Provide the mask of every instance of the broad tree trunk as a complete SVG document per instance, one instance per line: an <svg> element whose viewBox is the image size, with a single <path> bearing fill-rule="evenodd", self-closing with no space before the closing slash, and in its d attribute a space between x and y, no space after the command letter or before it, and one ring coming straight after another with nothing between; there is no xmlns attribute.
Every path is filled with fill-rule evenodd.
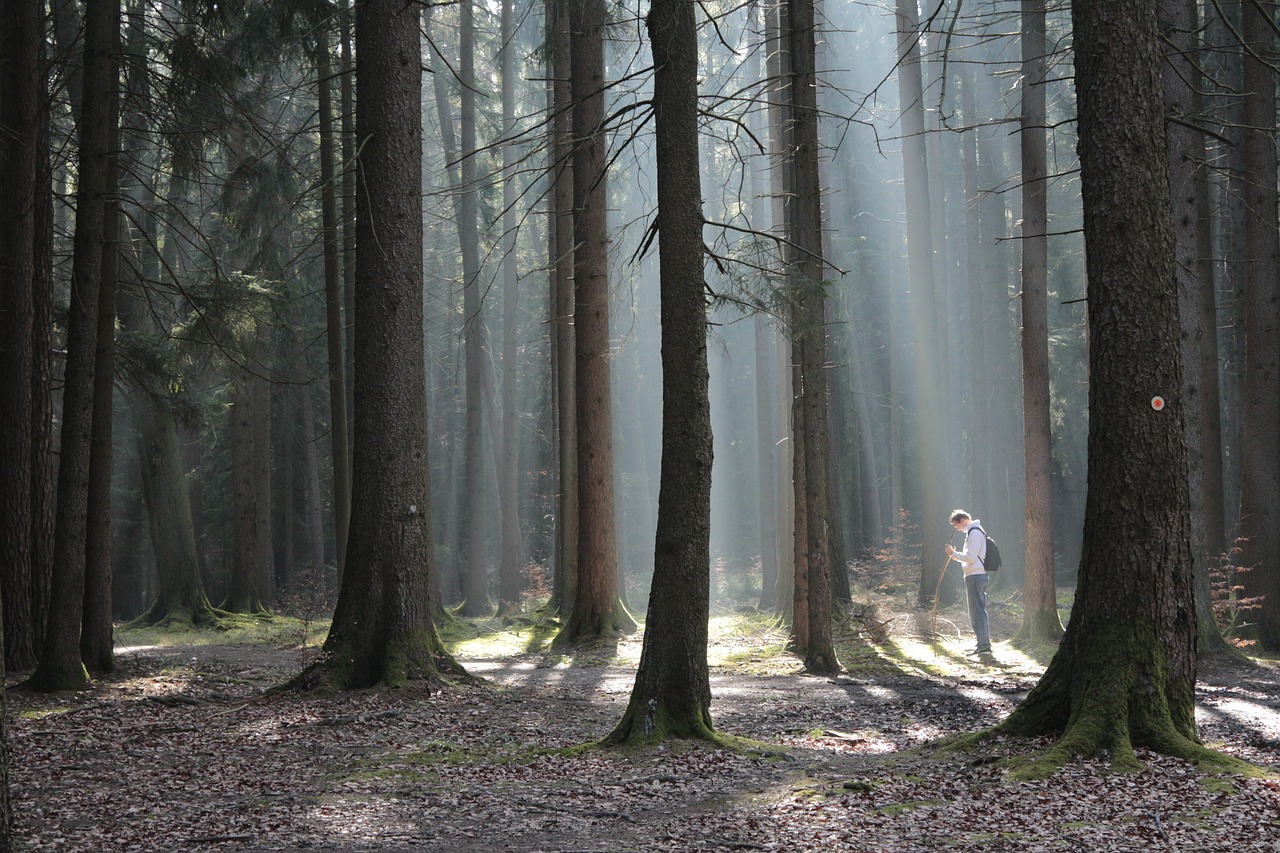
<svg viewBox="0 0 1280 853"><path fill-rule="evenodd" d="M1026 537L1023 623L1015 640L1029 646L1059 641L1063 631L1057 608L1053 541L1052 472L1047 302L1048 257L1047 252L1047 190L1045 74L1048 47L1045 35L1045 9L1043 0L1024 0L1022 10L1021 158L1022 180L1021 288L1022 292L1023 425L1026 495L1025 529Z"/></svg>
<svg viewBox="0 0 1280 853"><path fill-rule="evenodd" d="M83 610L95 366L102 256L109 173L112 110L110 104L117 87L117 57L120 16L120 0L105 0L87 7L84 91L79 144L79 176L64 389L56 516L56 533L49 617L41 659L29 682L34 689L52 691L83 688L89 677L80 656L80 638Z"/></svg>
<svg viewBox="0 0 1280 853"><path fill-rule="evenodd" d="M663 225L659 238L663 382L663 451L653 579L641 659L627 711L607 740L613 743L654 741L673 737L713 739L707 657L710 574L710 512L713 448L709 399L701 199L698 148L697 76L698 56L693 3L688 0L653 0L647 21L654 59L655 134L659 211Z"/></svg>
<svg viewBox="0 0 1280 853"><path fill-rule="evenodd" d="M576 145L573 157L574 210L575 362L578 480L578 550L577 583L571 612L557 638L558 643L634 630L636 625L619 598L613 462L610 365L606 159L605 155L603 30L607 20L603 0L570 0L571 84L573 99L573 136Z"/></svg>
<svg viewBox="0 0 1280 853"><path fill-rule="evenodd" d="M34 486L38 474L33 463L37 423L33 396L36 358L35 336L37 265L37 212L41 196L49 196L49 185L38 183L45 170L37 165L48 156L40 150L43 91L40 56L42 20L38 4L6 0L0 6L5 26L0 32L0 52L6 59L0 66L0 199L0 258L0 328L0 434L0 526L0 590L3 594L3 634L4 662L7 670L31 668L36 663L40 632L33 561L35 521ZM10 828L7 785L0 787L0 832L7 841Z"/></svg>
<svg viewBox="0 0 1280 853"><path fill-rule="evenodd" d="M358 175L356 297L360 322L356 330L352 518L345 575L323 660L303 673L295 683L306 686L321 680L343 689L438 679L444 672L463 672L442 645L433 621L429 574L434 571L428 472L422 301L421 92L419 11L396 0L367 0L356 9L358 136L364 143Z"/></svg>
<svg viewBox="0 0 1280 853"><path fill-rule="evenodd" d="M1038 685L997 731L1060 737L1045 759L1051 764L1104 754L1119 769L1137 769L1136 747L1187 757L1209 756L1198 743L1195 724L1196 624L1192 591L1190 511L1173 235L1170 213L1156 0L1140 0L1121 6L1102 0L1078 0L1073 6L1090 329L1089 464L1084 550L1075 602L1062 644ZM1167 388L1166 406L1152 405L1152 396Z"/></svg>

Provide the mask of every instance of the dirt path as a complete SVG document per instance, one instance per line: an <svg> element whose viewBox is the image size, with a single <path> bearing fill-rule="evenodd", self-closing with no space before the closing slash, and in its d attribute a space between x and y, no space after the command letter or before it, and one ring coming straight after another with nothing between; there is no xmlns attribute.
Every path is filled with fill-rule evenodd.
<svg viewBox="0 0 1280 853"><path fill-rule="evenodd" d="M618 721L629 695L634 671L622 666L572 666L537 656L466 659L466 666L489 685L422 695L381 691L326 699L301 696L261 700L261 690L298 670L298 654L265 645L213 645L122 650L120 672L81 695L52 698L14 692L9 695L18 830L26 850L435 851L1028 850L1273 850L1280 830L1280 797L1273 781L1204 776L1183 763L1145 755L1151 769L1137 777L1113 775L1094 763L1075 766L1042 783L1012 783L997 760L1012 745L996 744L988 755L941 759L906 750L945 733L976 730L1000 720L1035 681L1034 666L976 667L957 659L939 675L889 673L827 680L780 670L745 675L739 667L716 669L712 682L716 725L724 731L783 747L781 753L731 753L681 743L646 751L575 753L561 749L600 738ZM1199 694L1199 723L1206 742L1251 761L1280 765L1280 680L1271 669L1206 672Z"/></svg>

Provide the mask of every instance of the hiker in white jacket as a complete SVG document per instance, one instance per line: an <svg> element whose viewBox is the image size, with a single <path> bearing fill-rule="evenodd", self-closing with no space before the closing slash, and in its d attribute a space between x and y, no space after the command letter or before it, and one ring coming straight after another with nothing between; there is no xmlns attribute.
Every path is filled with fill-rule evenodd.
<svg viewBox="0 0 1280 853"><path fill-rule="evenodd" d="M949 542L946 547L947 556L962 564L967 595L969 616L976 638L976 646L967 654L983 656L991 655L991 649L986 589L989 578L984 566L987 547L987 539L979 520L973 519L964 509L955 509L950 516L950 522L955 529L965 534L963 548L957 551Z"/></svg>

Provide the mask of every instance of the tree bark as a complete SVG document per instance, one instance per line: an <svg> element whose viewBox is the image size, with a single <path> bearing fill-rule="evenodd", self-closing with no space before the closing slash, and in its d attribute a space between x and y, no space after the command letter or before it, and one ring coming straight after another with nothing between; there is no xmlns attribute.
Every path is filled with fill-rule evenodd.
<svg viewBox="0 0 1280 853"><path fill-rule="evenodd" d="M572 610L556 640L558 644L634 630L636 625L619 598L612 439L607 234L607 166L605 157L603 32L606 21L604 0L570 0L571 83L573 107L574 260L575 308L574 312L578 487L578 551L577 582Z"/></svg>
<svg viewBox="0 0 1280 853"><path fill-rule="evenodd" d="M231 451L231 490L233 546L230 576L227 597L219 607L232 613L263 614L269 612L271 564L269 501L269 447L259 447L268 442L261 425L269 421L269 400L265 380L233 364L232 370L238 373L231 380L231 404L229 412L229 428ZM256 341L247 348L251 352L258 352ZM268 455L268 464L263 467L263 455Z"/></svg>
<svg viewBox="0 0 1280 853"><path fill-rule="evenodd" d="M654 61L654 107L658 197L663 384L663 415L661 479L653 577L641 659L626 713L606 742L631 743L677 738L714 739L707 651L710 581L710 511L713 449L709 396L699 159L697 92L698 55L693 0L653 0L647 20Z"/></svg>
<svg viewBox="0 0 1280 853"><path fill-rule="evenodd" d="M306 670L295 683L305 686L322 681L343 689L437 680L444 672L463 673L442 645L433 621L429 577L434 565L429 499L422 300L421 91L419 10L396 0L369 0L356 6L358 136L363 142L358 173L356 302L360 319L355 338L355 418L351 533L346 570L323 661Z"/></svg>
<svg viewBox="0 0 1280 853"><path fill-rule="evenodd" d="M1169 153L1169 174L1175 242L1175 271L1178 283L1188 455L1189 490L1193 508L1191 517L1199 654L1220 654L1228 650L1215 618L1208 574L1208 557L1221 552L1224 542L1214 551L1208 550L1207 535L1211 517L1216 517L1218 534L1221 539L1220 444L1210 445L1206 440L1211 434L1221 439L1217 431L1202 429L1206 412L1219 406L1216 392L1211 402L1203 398L1210 389L1216 391L1217 358L1209 365L1215 380L1205 382L1200 340L1206 333L1216 342L1216 319L1213 307L1212 265L1200 262L1207 245L1202 245L1201 213L1205 150L1203 134L1192 125L1200 118L1201 77L1198 58L1198 12L1195 0L1161 0L1158 8L1161 37L1168 47L1162 67ZM1212 456L1219 457L1218 504L1212 504L1206 485L1211 480ZM1211 303L1206 313L1198 302L1207 295ZM1207 331L1201 324L1207 313L1212 325ZM1201 286L1200 276L1210 275L1208 287Z"/></svg>
<svg viewBox="0 0 1280 853"><path fill-rule="evenodd" d="M484 394L488 335L481 295L477 198L476 127L473 0L462 0L459 50L460 118L459 183L457 190L457 214L464 283L463 297L466 413L466 487L463 513L466 527L466 564L464 615L475 617L488 615L490 611L486 538L486 511L489 494L484 466Z"/></svg>
<svg viewBox="0 0 1280 853"><path fill-rule="evenodd" d="M84 607L80 644L82 660L91 673L109 673L115 670L112 601L112 495L113 404L115 377L115 354L116 296L121 265L122 221L118 197L119 181L119 94L113 87L109 105L111 134L106 182L108 199L104 207L104 240L102 254L95 370L86 541Z"/></svg>
<svg viewBox="0 0 1280 853"><path fill-rule="evenodd" d="M337 578L342 576L350 516L350 469L346 369L343 332L341 254L337 201L338 186L335 164L336 135L332 107L332 64L327 32L317 39L315 63L317 74L319 121L326 326L331 433L330 438L333 475L333 521L335 534Z"/></svg>
<svg viewBox="0 0 1280 853"><path fill-rule="evenodd" d="M578 519L577 432L576 401L573 262L574 255L573 146L568 0L548 0L549 25L548 30L549 71L552 78L552 168L553 240L551 247L553 318L551 329L554 358L557 473L556 562L552 604L565 617L571 612L577 584Z"/></svg>
<svg viewBox="0 0 1280 853"><path fill-rule="evenodd" d="M1026 534L1023 620L1015 641L1029 646L1058 642L1064 633L1057 608L1053 541L1052 470L1047 302L1048 267L1045 73L1048 47L1045 35L1045 8L1043 0L1022 0L1021 158L1022 180L1021 288L1022 292L1023 425L1026 495L1025 526Z"/></svg>
<svg viewBox="0 0 1280 853"><path fill-rule="evenodd" d="M0 481L0 554L0 589L3 593L3 630L4 664L9 671L35 666L40 635L33 568L34 524L33 487L38 474L33 465L36 430L34 395L35 358L36 228L38 196L48 194L48 186L38 184L40 159L42 79L40 58L41 18L38 4L7 0L0 7L6 25L0 32L0 53L7 59L0 67L0 199L0 256L6 260L0 266L0 394L0 469L6 473ZM0 833L9 831L7 789L0 788L4 798Z"/></svg>
<svg viewBox="0 0 1280 853"><path fill-rule="evenodd" d="M499 493L502 509L498 599L500 611L519 611L524 587L522 573L522 552L519 517L519 485L520 457L517 438L517 396L519 372L517 358L518 329L517 234L517 194L515 136L515 50L514 0L501 0L501 49L503 132L502 152L503 168L502 260L503 296L503 323L501 404L502 418L501 464L499 468Z"/></svg>
<svg viewBox="0 0 1280 853"><path fill-rule="evenodd" d="M77 196L71 295L63 401L63 417L57 493L56 532L49 616L40 662L28 683L34 690L53 691L84 688L89 676L79 654L86 565L87 521L93 421L93 401L100 283L112 134L110 101L117 87L117 47L120 16L120 0L105 0L87 7L84 93L79 142L79 187Z"/></svg>
<svg viewBox="0 0 1280 853"><path fill-rule="evenodd" d="M1043 761L1050 766L1084 756L1109 755L1113 767L1132 770L1140 766L1133 749L1143 747L1186 757L1205 757L1195 729L1196 624L1192 594L1190 510L1173 238L1169 200L1156 0L1141 0L1121 7L1103 0L1077 0L1073 7L1088 289L1090 359L1088 495L1083 556L1075 602L1062 644L1036 688L997 731L1060 737ZM1165 406L1151 404L1155 395L1164 396Z"/></svg>
<svg viewBox="0 0 1280 853"><path fill-rule="evenodd" d="M1258 643L1270 652L1280 649L1280 499L1280 349L1280 225L1277 213L1277 162L1273 134L1277 117L1274 68L1276 41L1274 0L1244 3L1244 159L1246 204L1244 277L1245 299L1245 362L1241 456L1240 532L1242 551L1239 564L1252 570L1243 577L1247 595L1264 596L1258 626Z"/></svg>
<svg viewBox="0 0 1280 853"><path fill-rule="evenodd" d="M823 258L815 49L816 30L813 0L788 0L792 74L794 207L790 233L796 256L789 277L799 301L801 324L795 331L800 337L802 398L804 413L804 464L806 560L809 628L804 665L807 672L829 674L840 671L832 640L831 553L829 463L829 401L827 373L825 266Z"/></svg>

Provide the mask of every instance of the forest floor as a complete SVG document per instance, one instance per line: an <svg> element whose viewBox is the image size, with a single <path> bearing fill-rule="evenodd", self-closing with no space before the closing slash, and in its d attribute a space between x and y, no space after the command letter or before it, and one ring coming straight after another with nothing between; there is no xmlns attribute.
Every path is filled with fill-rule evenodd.
<svg viewBox="0 0 1280 853"><path fill-rule="evenodd" d="M1143 752L1146 771L1116 775L1102 762L1078 763L1040 781L1012 781L1006 758L1031 753L1047 744L1002 741L971 753L942 755L927 745L939 736L980 730L1000 721L1035 683L1045 664L999 642L992 661L965 658L964 613L953 610L938 615L906 613L847 623L839 646L847 672L835 679L804 676L778 625L758 615L717 614L711 644L713 715L718 730L762 743L759 749L724 750L687 742L627 751L567 749L603 738L620 718L630 694L641 635L564 656L546 651L547 626L481 626L452 645L479 684L427 692L376 690L331 697L263 693L298 671L316 651L292 642L274 621L254 638L119 632L118 670L81 693L44 697L10 687L7 697L18 849L34 851L676 851L919 851L941 849L1003 851L1280 851L1280 671L1273 663L1202 665L1197 714L1202 739L1216 749L1273 770L1257 777L1211 774L1185 762ZM870 647L861 626L881 622L883 643ZM1011 637L1017 621L998 613L996 636Z"/></svg>

